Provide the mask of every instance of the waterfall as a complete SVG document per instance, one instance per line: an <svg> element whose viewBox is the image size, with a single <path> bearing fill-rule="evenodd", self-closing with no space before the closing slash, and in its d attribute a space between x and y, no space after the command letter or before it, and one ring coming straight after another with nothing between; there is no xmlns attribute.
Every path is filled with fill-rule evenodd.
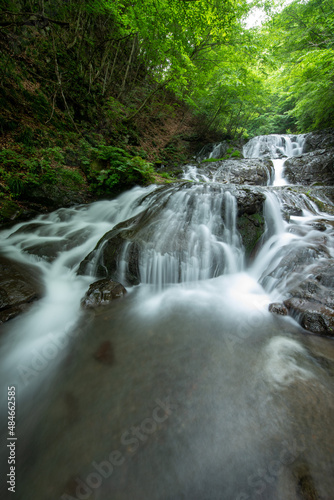
<svg viewBox="0 0 334 500"><path fill-rule="evenodd" d="M209 163L186 167L182 181L164 186L136 187L114 199L59 210L1 230L0 252L18 263L38 268L46 292L27 311L3 325L0 340L0 376L5 388L16 385L18 397L17 498L76 500L83 498L129 500L140 497L148 500L201 499L216 500L298 498L304 481L314 497L330 498L334 487L332 471L334 351L330 340L306 334L294 317L270 314L269 303L286 300L289 290L305 282L313 266L334 257L334 216L324 212L333 205L322 188L314 187L310 195L302 186L285 186L276 169L276 186L259 177L262 185L231 185L239 159L228 162L228 173L220 162L215 170ZM277 135L254 138L243 148L246 161L238 163L244 179L252 158L260 157L260 171L266 171L267 157L277 162L302 152L304 136ZM79 302L91 283L103 277L115 278L127 286L127 296L95 311L85 311ZM7 391L1 391L2 431L6 441ZM6 447L0 452L1 470L8 470ZM214 149L205 154L222 152L216 144Z"/></svg>
<svg viewBox="0 0 334 500"><path fill-rule="evenodd" d="M305 139L305 135L283 135L273 134L271 135L257 136L252 139L244 146L243 151L245 157L254 158L263 157L278 158L282 156L286 156L288 157L301 155Z"/></svg>
<svg viewBox="0 0 334 500"><path fill-rule="evenodd" d="M139 258L140 276L140 282L157 285L159 289L167 284L203 280L224 274L228 274L243 269L243 252L241 240L236 227L236 217L237 205L235 197L228 191L221 188L203 185L195 186L191 189L173 189L162 192L160 198L154 197L154 205L150 214L151 219L150 226L140 229L135 240L146 241L146 245L141 245ZM119 279L126 281L126 267Z"/></svg>
<svg viewBox="0 0 334 500"><path fill-rule="evenodd" d="M257 158L268 157L272 159L274 167L275 173L273 184L275 186L279 186L286 185L287 183L283 175L285 161L288 157L297 156L302 154L304 142L305 142L305 135L283 135L273 134L271 135L259 136L252 139L244 146L243 153L246 158Z"/></svg>

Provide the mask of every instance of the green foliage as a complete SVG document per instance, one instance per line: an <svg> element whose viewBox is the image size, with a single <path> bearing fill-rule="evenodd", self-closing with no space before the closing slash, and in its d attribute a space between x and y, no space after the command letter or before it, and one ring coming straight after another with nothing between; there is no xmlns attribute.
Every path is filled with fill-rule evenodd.
<svg viewBox="0 0 334 500"><path fill-rule="evenodd" d="M201 161L201 163L212 163L224 160L227 158L223 157L221 158L208 158Z"/></svg>
<svg viewBox="0 0 334 500"><path fill-rule="evenodd" d="M104 110L107 117L111 120L118 122L122 120L126 117L127 113L127 110L125 106L118 100L113 97L110 96L106 101L104 105Z"/></svg>
<svg viewBox="0 0 334 500"><path fill-rule="evenodd" d="M64 166L64 138L75 143L78 161L97 193L110 192L138 183L149 182L153 169L146 160L154 158L146 143L147 152L140 150L140 132L147 137L147 124L159 134L161 125L179 116L175 96L201 118L201 128L196 135L203 136L213 129L231 138L245 138L257 134L304 131L334 125L334 17L333 0L294 1L279 12L279 2L202 0L145 0L138 2L100 0L63 2L59 0L51 2L9 0L3 13L2 35L0 42L0 133L11 134L27 154L17 153L20 157L3 157L4 167L1 175L13 196L21 197L31 184L44 182L53 183L62 176L62 182L83 183L79 173L55 168L55 164ZM175 164L185 162L184 145L177 130L171 140L156 141L156 148L163 143L156 159ZM263 5L271 19L261 28L246 30L243 21L253 5ZM42 4L46 18L54 20L46 27L38 19L32 23L30 17L41 12ZM223 158L211 161L240 157L241 153L230 148ZM97 130L106 138L105 143L92 137L92 130ZM29 120L20 120L23 115L29 116ZM20 40L15 45L7 40ZM148 119L143 120L144 109Z"/></svg>
<svg viewBox="0 0 334 500"><path fill-rule="evenodd" d="M167 172L164 172L159 174L160 176L161 177L168 180L173 180L173 178L171 174Z"/></svg>
<svg viewBox="0 0 334 500"><path fill-rule="evenodd" d="M108 0L76 1L63 2L59 0L45 3L35 0L29 0L29 7L25 0L8 1L8 7L4 15L4 39L19 39L20 43L15 45L15 57L12 59L12 48L4 46L4 52L0 51L0 63L7 88L13 88L13 77L17 77L17 84L31 115L44 123L49 122L58 128L75 129L87 124L119 130L124 120L129 120L148 104L159 89L169 89L180 99L198 108L198 98L194 95L195 83L204 88L211 78L211 68L216 66L221 55L219 51L229 44L233 45L241 35L240 19L245 16L251 6L246 0L235 1L205 0L188 1L172 0L144 0L140 2L112 2ZM167 102L162 102L154 117L163 120L174 113L174 109ZM42 6L45 17L54 20L46 28L38 19L32 24L30 18L34 13L40 15ZM40 76L38 86L32 86L30 81L32 72L36 73L35 62ZM27 63L27 71L16 71L21 62ZM30 138L23 137L24 144ZM247 50L252 50L250 43Z"/></svg>
<svg viewBox="0 0 334 500"><path fill-rule="evenodd" d="M30 150L30 156L8 149L4 150L0 152L0 177L2 184L8 187L9 191L13 198L19 198L28 193L30 188L34 186L38 186L46 184L56 184L59 180L59 172L55 166L55 162L63 162L64 157L60 148L55 147L53 148L48 148L37 151L33 149Z"/></svg>
<svg viewBox="0 0 334 500"><path fill-rule="evenodd" d="M99 148L92 148L92 156L98 159L106 162L106 168L95 174L91 171L90 175L92 180L91 188L98 194L101 195L108 193L118 192L137 184L143 185L154 181L153 175L154 171L152 164L138 156L131 156L128 152L123 149L118 147L101 145Z"/></svg>
<svg viewBox="0 0 334 500"><path fill-rule="evenodd" d="M270 90L271 96L265 113L254 116L249 127L252 133L261 134L271 132L283 133L289 129L294 132L305 132L334 125L334 91L333 87L334 73L334 10L333 0L310 0L306 3L295 0L272 18L261 30L262 43L272 62L271 68L267 67L267 73L266 84Z"/></svg>

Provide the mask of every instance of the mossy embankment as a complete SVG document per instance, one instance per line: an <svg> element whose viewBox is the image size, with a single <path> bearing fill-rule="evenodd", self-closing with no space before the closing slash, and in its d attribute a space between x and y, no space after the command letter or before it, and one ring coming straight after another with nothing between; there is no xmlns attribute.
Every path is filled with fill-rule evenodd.
<svg viewBox="0 0 334 500"><path fill-rule="evenodd" d="M63 110L53 110L51 99L41 88L37 91L37 82L13 71L12 77L17 79L17 88L0 88L1 119L0 156L0 223L28 218L38 213L77 203L84 203L100 198L113 196L135 184L141 184L171 182L176 176L172 171L191 157L198 147L198 141L215 140L215 136L200 139L197 119L171 95L167 96L170 102L165 108L160 107L160 116L152 103L149 110L141 114L135 123L126 124L121 120L109 120L103 128L99 122L72 124ZM103 106L96 109L96 115L101 120L109 116Z"/></svg>

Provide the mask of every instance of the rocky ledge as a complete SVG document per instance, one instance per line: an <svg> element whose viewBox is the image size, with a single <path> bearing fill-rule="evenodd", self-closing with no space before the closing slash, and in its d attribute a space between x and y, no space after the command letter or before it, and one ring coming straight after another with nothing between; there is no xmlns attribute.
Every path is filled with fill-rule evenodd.
<svg viewBox="0 0 334 500"><path fill-rule="evenodd" d="M234 158L236 159L219 160L206 162L202 162L197 172L216 182L241 185L245 184L249 185L268 186L274 175L273 162L269 159L261 159L257 158L253 159L246 159Z"/></svg>

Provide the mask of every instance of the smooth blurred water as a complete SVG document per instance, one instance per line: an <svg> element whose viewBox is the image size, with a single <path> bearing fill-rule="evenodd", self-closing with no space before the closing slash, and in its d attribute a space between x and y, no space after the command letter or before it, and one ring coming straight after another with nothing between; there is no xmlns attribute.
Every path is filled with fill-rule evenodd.
<svg viewBox="0 0 334 500"><path fill-rule="evenodd" d="M22 262L32 263L41 269L46 293L28 312L2 326L0 340L1 408L2 436L6 431L6 386L15 384L17 388L17 498L24 500L66 499L123 500L295 500L316 498L329 500L333 498L333 472L334 348L331 340L306 334L291 318L274 316L268 312L268 303L284 298L285 280L292 276L274 276L267 282L262 277L278 266L283 256L296 246L315 245L320 233L329 254L333 255L333 217L323 214L307 197L276 188L263 188L267 199L265 209L266 229L256 259L245 268L244 250L236 226L237 210L233 189L194 184L190 186L135 188L116 199L58 211L18 225L1 233L1 251ZM129 288L126 297L95 313L81 310L79 301L95 276L77 276L76 271L80 262L95 246L102 236L118 224L146 211L149 225L138 232L142 242L140 262L142 284ZM302 215L284 221L281 214L282 204L298 203ZM322 233L309 230L309 224L326 218L328 228ZM1 471L7 471L7 451L2 440ZM3 499L8 494L4 481L2 488ZM220 267L211 266L215 261L224 261Z"/></svg>

